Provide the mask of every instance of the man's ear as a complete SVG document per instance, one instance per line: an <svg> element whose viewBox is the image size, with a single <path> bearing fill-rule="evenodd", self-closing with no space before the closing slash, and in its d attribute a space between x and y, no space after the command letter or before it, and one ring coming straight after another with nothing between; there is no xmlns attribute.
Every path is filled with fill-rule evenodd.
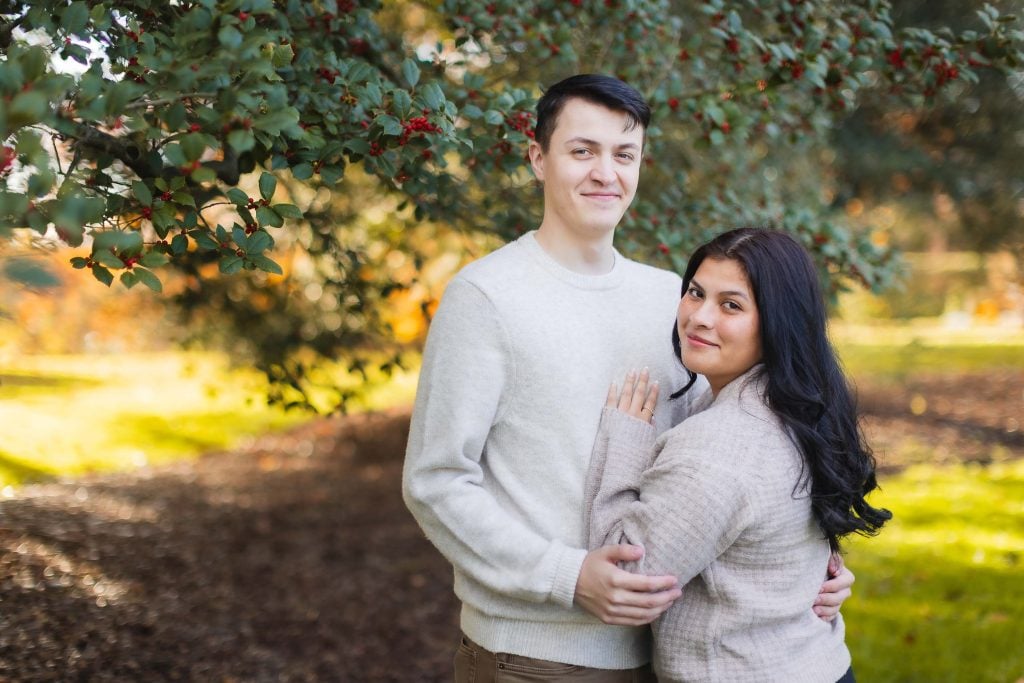
<svg viewBox="0 0 1024 683"><path fill-rule="evenodd" d="M535 140L530 142L528 149L528 154L531 166L533 170L534 174L538 181L544 181L544 152L540 144Z"/></svg>

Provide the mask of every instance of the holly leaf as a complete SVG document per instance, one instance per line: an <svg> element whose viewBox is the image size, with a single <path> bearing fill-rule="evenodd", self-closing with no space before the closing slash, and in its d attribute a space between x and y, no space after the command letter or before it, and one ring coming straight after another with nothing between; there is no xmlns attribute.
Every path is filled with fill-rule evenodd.
<svg viewBox="0 0 1024 683"><path fill-rule="evenodd" d="M132 188L133 194L143 206L151 206L153 201L152 193L146 184L141 181L136 181L132 183Z"/></svg>
<svg viewBox="0 0 1024 683"><path fill-rule="evenodd" d="M277 179L273 174L266 172L261 174L259 181L259 187L262 198L268 200L272 198L275 192L277 184Z"/></svg>
<svg viewBox="0 0 1024 683"><path fill-rule="evenodd" d="M133 271L138 281L145 285L154 292L161 293L162 291L162 283L156 275L147 269L136 267Z"/></svg>
<svg viewBox="0 0 1024 683"><path fill-rule="evenodd" d="M418 83L420 76L420 70L414 59L408 58L402 62L402 73L404 78L410 87L414 88Z"/></svg>

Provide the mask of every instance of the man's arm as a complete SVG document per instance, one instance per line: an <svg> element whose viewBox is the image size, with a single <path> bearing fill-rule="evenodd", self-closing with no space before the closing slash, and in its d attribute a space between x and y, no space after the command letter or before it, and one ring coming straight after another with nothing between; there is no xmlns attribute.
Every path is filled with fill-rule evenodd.
<svg viewBox="0 0 1024 683"><path fill-rule="evenodd" d="M628 572L618 567L618 562L635 562L643 558L643 547L622 544L605 546L595 549L586 555L576 589L575 601L582 608L609 624L632 626L647 625L669 608L682 592L674 576L647 576Z"/></svg>
<svg viewBox="0 0 1024 683"><path fill-rule="evenodd" d="M488 298L474 285L458 277L450 283L432 323L424 354L403 474L403 494L407 505L428 537L460 572L497 593L532 602L554 601L569 608L586 551L541 536L507 513L484 485L484 472L480 461L491 426L497 422L514 387L511 348L507 333Z"/></svg>
<svg viewBox="0 0 1024 683"><path fill-rule="evenodd" d="M432 323L425 351L403 475L403 497L427 536L459 571L499 594L534 602L550 600L568 608L575 602L609 623L647 623L665 609L648 592L664 588L667 582L624 572L614 564L619 560L634 559L628 547L621 558L607 551L590 553L541 536L508 514L483 485L484 474L480 461L486 439L514 389L510 341L490 302L474 285L456 278L449 286Z"/></svg>
<svg viewBox="0 0 1024 683"><path fill-rule="evenodd" d="M813 611L824 621L831 622L837 617L843 602L852 595L851 588L855 580L854 574L846 567L840 555L833 554L829 562L828 568L829 578L823 584L814 604Z"/></svg>

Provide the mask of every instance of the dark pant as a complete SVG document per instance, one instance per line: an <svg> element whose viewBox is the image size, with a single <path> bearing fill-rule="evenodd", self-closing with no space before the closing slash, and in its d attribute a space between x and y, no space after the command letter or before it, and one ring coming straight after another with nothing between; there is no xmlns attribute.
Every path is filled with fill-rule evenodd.
<svg viewBox="0 0 1024 683"><path fill-rule="evenodd" d="M455 657L455 683L539 683L564 680L576 683L657 683L650 664L631 670L608 670L565 664L505 653L490 652L463 635Z"/></svg>
<svg viewBox="0 0 1024 683"><path fill-rule="evenodd" d="M837 683L856 683L852 668L851 666L847 671L841 678Z"/></svg>

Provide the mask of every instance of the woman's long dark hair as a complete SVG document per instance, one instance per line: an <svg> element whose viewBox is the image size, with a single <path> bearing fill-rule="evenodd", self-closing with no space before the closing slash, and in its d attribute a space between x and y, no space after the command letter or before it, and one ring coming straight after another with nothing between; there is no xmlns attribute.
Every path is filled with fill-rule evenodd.
<svg viewBox="0 0 1024 683"><path fill-rule="evenodd" d="M697 269L705 259L730 259L740 263L747 276L759 312L761 345L768 407L782 420L803 455L804 465L801 482L809 473L812 509L833 550L839 550L839 538L852 532L873 536L892 515L888 510L870 506L864 497L876 487L875 460L859 426L855 397L845 378L826 331L827 316L818 276L807 251L793 237L778 231L755 228L742 228L725 232L697 249L689 260L683 279L684 296ZM677 327L673 329L673 342L677 359L682 355ZM673 398L682 395L692 386L697 376L687 368L691 380Z"/></svg>

